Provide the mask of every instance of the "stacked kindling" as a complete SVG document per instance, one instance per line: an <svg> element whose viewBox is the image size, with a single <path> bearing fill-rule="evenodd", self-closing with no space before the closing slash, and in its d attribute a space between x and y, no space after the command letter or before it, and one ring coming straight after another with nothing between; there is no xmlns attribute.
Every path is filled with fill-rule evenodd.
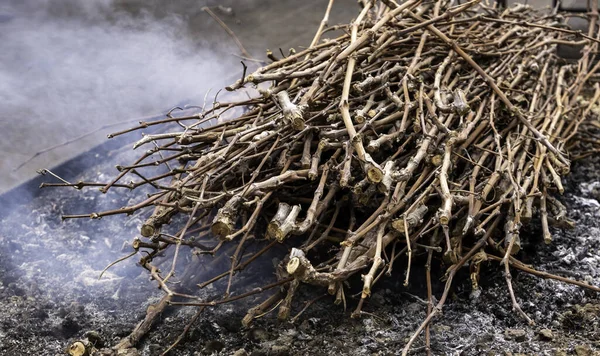
<svg viewBox="0 0 600 356"><path fill-rule="evenodd" d="M469 265L473 288L477 290L481 262L494 260L502 264L515 311L531 321L521 309L512 290L510 271L515 268L551 278L564 278L541 273L518 261L522 225L541 222L543 237L530 237L530 244L552 243L551 226L569 227L572 223L558 197L564 190L562 179L570 169L569 148L577 144L573 139L598 128L596 109L600 93L598 85L590 84L596 68L593 59L597 50L595 11L590 14L590 33L570 30L560 15L540 12L522 4L506 10L472 1L460 4L444 1L430 2L412 1L366 1L353 23L320 28L310 48L281 57L269 52L271 62L226 88L249 96L237 102L212 101L201 114L144 123L137 129L162 124L167 132L144 136L135 146L152 145L134 164L118 167L121 173L101 190L150 186L156 191L134 206L90 215L95 217L146 210L150 214L133 246L147 252L140 262L167 293L190 300L171 304L213 305L231 301L235 296L208 302L192 295L178 293L171 281L175 268L160 271L153 263L154 257L172 250L175 261L188 247L199 253L229 250L230 268L200 286L228 277L227 294L237 272L277 244L286 244L291 250L277 269L278 281L265 287L277 287L278 292L250 311L244 323L279 303L279 318L288 319L296 289L307 284L325 288L338 303L346 303L345 281L354 274L362 274L362 295L354 313L358 316L375 283L386 273L408 284L412 278L427 278L428 317L411 339L410 345L443 305L457 270ZM430 268L433 259L441 260L448 279L437 309L432 304ZM581 45L583 56L578 62L568 63L555 55L558 45ZM251 239L263 242L264 248L252 256L242 256L243 246ZM177 216L186 216L176 235L169 235L161 231ZM410 275L412 261L427 265L426 276ZM147 175L148 167L156 167L158 174ZM121 184L128 175L135 181Z"/></svg>

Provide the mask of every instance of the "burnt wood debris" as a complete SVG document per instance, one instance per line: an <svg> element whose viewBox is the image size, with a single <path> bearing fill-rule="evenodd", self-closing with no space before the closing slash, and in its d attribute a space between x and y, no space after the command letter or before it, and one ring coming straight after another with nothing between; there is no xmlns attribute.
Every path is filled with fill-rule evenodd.
<svg viewBox="0 0 600 356"><path fill-rule="evenodd" d="M503 269L514 312L530 324L534 322L521 309L512 288L511 272L516 270L577 285L598 292L597 286L543 272L519 261L523 225L540 223L543 236L528 236L536 244L552 244L551 226L569 228L572 224L559 196L565 191L561 179L569 173L571 162L597 153L600 139L598 67L597 0L592 1L588 32L571 30L566 22L569 15L520 5L505 9L486 2L363 0L356 18L349 24L328 25L330 4L310 46L288 54L268 52L269 63L244 75L193 115L179 117L176 110L165 117L112 135L150 128L159 128L142 136L133 147L146 149L135 162L116 166L119 172L112 181L46 184L56 186L99 187L101 192L122 189L141 191L135 204L115 210L63 216L67 218L101 218L117 214L148 214L130 253L116 262L135 255L166 296L117 348L132 348L149 329L157 316L168 304L212 307L264 292L264 301L248 311L244 325L274 309L281 320L289 319L296 306L293 299L299 288L321 288L331 295L333 303L346 305L350 279L363 287L351 315L357 318L380 278L400 278L406 286L414 279L427 280L427 317L402 349L405 356L422 332L428 350L431 320L440 314L459 270L467 267L474 291L479 285L481 263L495 263ZM176 269L184 260L190 270L198 260L187 258L204 254L229 257L225 270L214 270L211 279L195 282L197 289L224 280L225 295L209 300L178 287L187 274ZM237 273L277 246L286 246L270 282L257 289L234 291ZM431 268L434 259L445 274L443 294L433 296ZM557 46L580 46L582 57L570 62L555 55ZM250 239L261 243L262 248L251 254L243 253ZM411 273L411 265L417 262L425 265L423 276ZM178 232L165 233L166 226ZM87 353L85 344L76 347Z"/></svg>

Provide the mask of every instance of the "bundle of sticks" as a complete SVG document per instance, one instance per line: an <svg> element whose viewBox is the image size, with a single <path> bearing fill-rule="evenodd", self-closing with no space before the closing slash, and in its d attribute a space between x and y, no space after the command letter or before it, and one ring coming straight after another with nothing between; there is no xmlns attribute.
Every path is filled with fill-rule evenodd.
<svg viewBox="0 0 600 356"><path fill-rule="evenodd" d="M441 310L457 270L469 265L473 288L477 290L481 263L495 260L503 266L514 311L528 321L533 322L520 308L512 288L511 269L518 269L547 278L554 278L598 291L598 287L537 271L517 260L521 244L520 229L531 221L541 221L543 238L533 237L529 244L552 243L551 226L570 227L566 209L557 197L565 191L561 180L570 170L569 149L581 144L576 138L598 129L597 109L600 86L591 82L599 65L594 63L598 43L596 3L589 16L589 34L569 29L561 14L538 11L522 4L506 10L475 0L460 4L444 0L426 1L362 0L360 13L352 23L327 27L331 3L310 47L281 57L268 51L270 62L225 89L250 94L246 100L227 102L212 101L200 114L145 123L117 134L158 125L164 128L162 133L145 135L134 146L153 145L131 165L118 167L120 175L100 189L151 187L156 191L136 205L110 211L64 217L100 217L152 209L132 247L147 252L140 261L167 294L188 300L168 304L213 306L255 293L228 296L236 273L278 243L290 247L277 270L278 281L260 289L275 288L279 291L248 312L246 323L279 302L280 319L288 319L297 288L307 284L325 288L338 303L346 303L347 286L343 282L356 274L362 274L362 293L353 315L358 316L375 283L394 268L407 286L410 281L412 261L426 261L428 316L404 348L404 355L423 330L429 345L429 323ZM229 277L225 298L206 301L195 295L177 292L171 284L180 250L187 247L198 253L213 253L233 245L230 268L201 286ZM446 285L437 305L433 306L430 269L433 259L441 260L446 272ZM581 46L583 55L577 62L568 62L555 55L558 45ZM153 263L154 257L172 250L172 267L162 271ZM250 239L263 242L264 249L244 259L241 252ZM165 234L162 229L173 220L182 222L177 234ZM120 183L127 175L136 182ZM339 34L325 40L326 34Z"/></svg>

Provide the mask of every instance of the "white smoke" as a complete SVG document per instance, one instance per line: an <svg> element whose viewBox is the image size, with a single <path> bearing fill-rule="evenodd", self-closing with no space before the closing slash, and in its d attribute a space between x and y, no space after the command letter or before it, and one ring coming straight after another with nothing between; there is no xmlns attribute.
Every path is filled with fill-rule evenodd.
<svg viewBox="0 0 600 356"><path fill-rule="evenodd" d="M0 163L0 177L4 180L17 182L30 175L38 168L58 163L92 147L105 139L106 131L90 136L85 141L59 148L39 156L31 164L16 172L15 168L37 151L77 137L105 125L124 121L141 116L163 113L171 107L186 103L201 104L206 91L211 88L217 89L228 83L233 74L241 70L239 60L230 54L238 52L230 42L223 41L218 45L201 36L193 36L186 18L180 15L164 14L159 17L140 9L132 10L117 0L73 1L28 0L3 2L0 6L0 124L5 137L0 142L0 152L5 153ZM198 3L189 11L200 11L202 4Z"/></svg>

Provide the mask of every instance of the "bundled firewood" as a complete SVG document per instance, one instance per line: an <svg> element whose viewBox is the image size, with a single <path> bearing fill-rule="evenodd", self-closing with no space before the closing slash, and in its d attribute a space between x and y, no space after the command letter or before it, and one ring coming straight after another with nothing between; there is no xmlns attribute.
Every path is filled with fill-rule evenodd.
<svg viewBox="0 0 600 356"><path fill-rule="evenodd" d="M146 122L122 133L150 127L163 127L161 133L144 135L133 147L150 147L133 164L118 166L120 174L100 190L151 187L153 192L135 205L111 211L65 216L98 218L115 214L129 214L142 210L149 214L133 244L134 252L146 251L140 261L167 295L165 304L214 306L271 288L280 290L248 313L245 323L277 304L280 319L288 319L296 290L304 284L326 289L337 303L346 303L346 282L352 275L362 274L362 294L353 315L357 316L378 280L384 275L402 279L407 286L412 278L427 278L428 316L409 341L404 354L422 330L427 330L431 319L441 311L457 270L469 265L473 288L478 289L480 263L495 260L503 266L514 311L530 322L512 291L511 269L523 270L542 277L558 279L598 291L597 287L536 271L518 260L522 226L540 220L543 237L530 237L530 244L552 243L551 226L569 227L572 223L558 197L564 190L562 179L569 172L572 155L568 148L579 146L587 132L596 130L600 86L591 82L599 65L594 63L598 45L597 12L591 11L589 34L569 29L561 14L538 11L522 4L506 10L475 0L459 4L442 0L431 2L412 0L403 2L366 0L353 23L326 27L328 12L310 47L288 55L268 53L271 62L225 88L248 96L239 101L221 102L216 98L197 115ZM227 269L200 287L225 277L229 280L224 299L210 300L178 292L172 282L178 258L192 249L195 253L225 253L232 259ZM278 243L292 248L276 269L277 281L257 291L228 296L236 273ZM441 260L446 272L446 288L434 307L429 266L434 258ZM578 62L568 62L555 55L558 45L581 46L583 55ZM248 257L240 254L249 239L263 242L264 249ZM426 277L410 275L412 261L428 264ZM161 271L152 260L171 251L172 263ZM182 222L176 235L164 233L164 227L174 221ZM137 341L135 334L125 344L130 345Z"/></svg>

